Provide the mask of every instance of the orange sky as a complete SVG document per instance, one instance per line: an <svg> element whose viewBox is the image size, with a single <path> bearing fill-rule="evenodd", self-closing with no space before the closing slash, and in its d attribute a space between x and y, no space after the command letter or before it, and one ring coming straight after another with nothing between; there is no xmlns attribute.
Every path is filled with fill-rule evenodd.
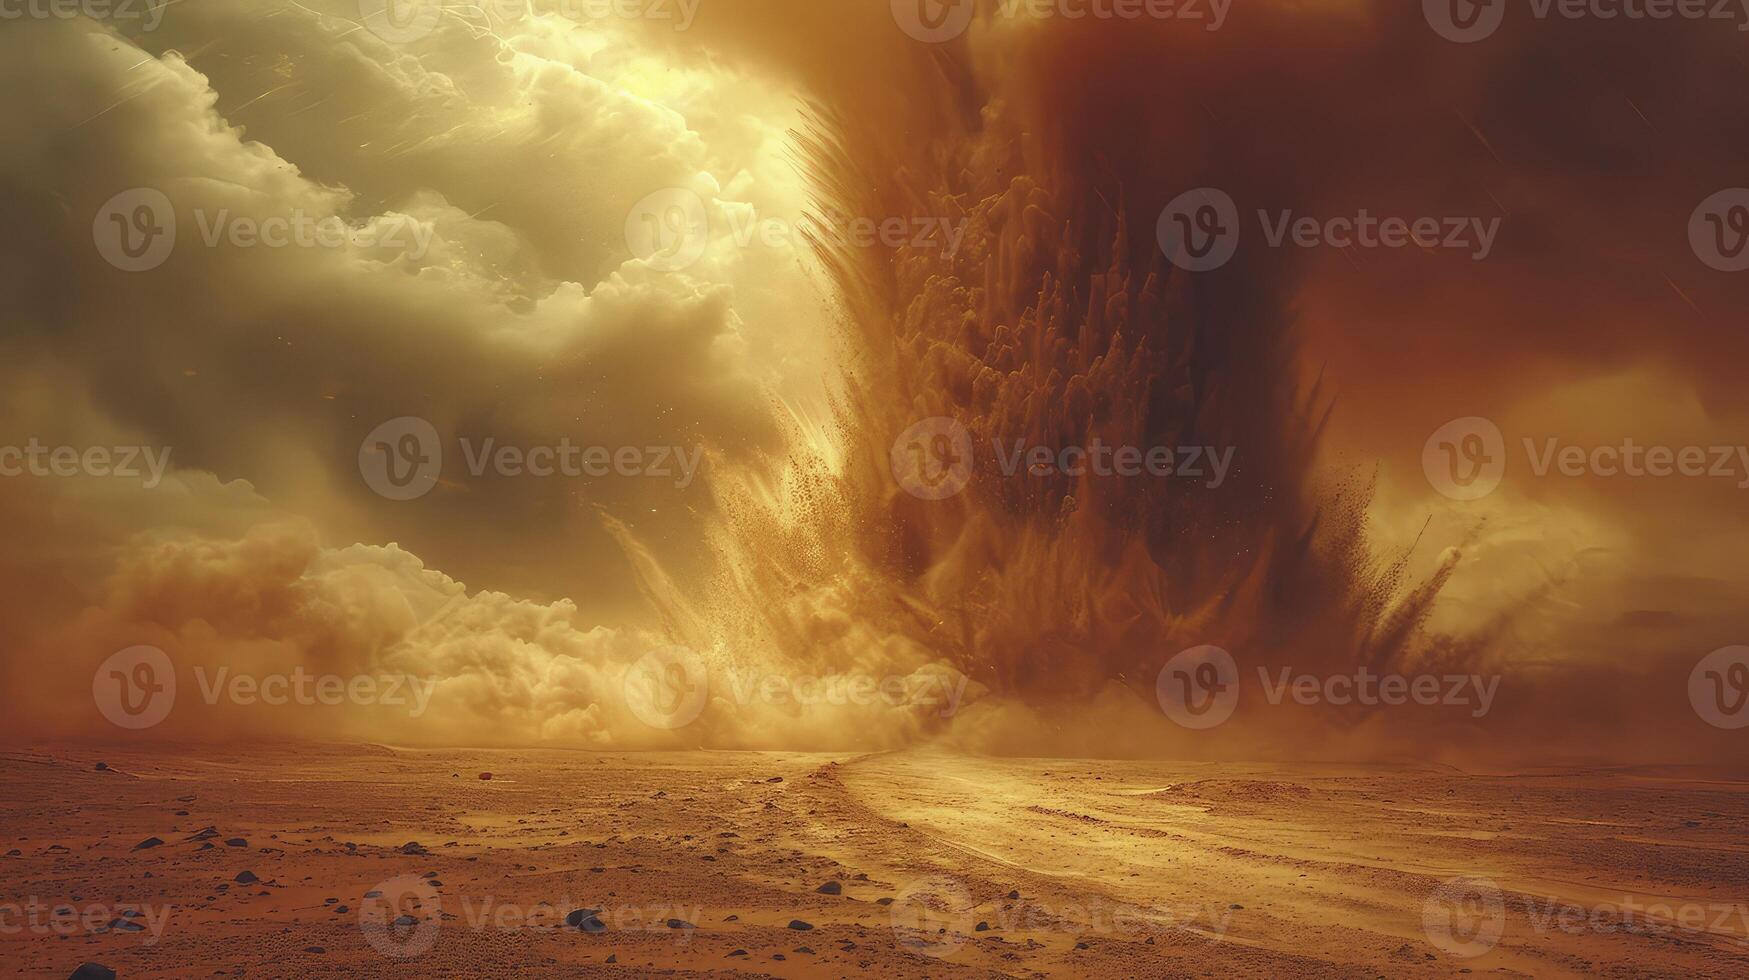
<svg viewBox="0 0 1749 980"><path fill-rule="evenodd" d="M1737 754L1739 744L1695 722L1680 693L1695 660L1745 639L1743 473L1736 479L1535 476L1522 444L1730 446L1749 441L1749 399L1733 374L1749 353L1741 324L1749 279L1702 263L1688 240L1696 204L1744 181L1749 68L1731 24L1513 20L1487 42L1454 45L1429 28L1416 3L1269 3L1237 7L1218 32L1182 23L977 21L963 38L937 47L904 36L887 4L702 3L692 24L527 16L489 26L453 18L415 42L392 44L361 25L351 0L247 2L172 7L160 26L24 20L0 35L0 74L19 95L0 107L0 250L7 325L0 337L0 444L171 446L164 485L82 477L0 478L7 698L34 724L53 724L57 697L83 705L94 665L134 642L263 665L298 661L352 671L394 662L445 680L452 725L511 739L643 744L606 691L664 627L633 570L654 566L678 581L709 571L723 503L747 473L779 472L862 366L834 280L802 240L745 248L724 236L732 214L796 219L820 191L791 134L813 125L866 150L874 198L909 186L876 164L932 165L931 153L1020 125L1033 175L1083 212L1124 211L1137 257L1150 253L1153 214L1188 187L1223 187L1246 222L1240 264L1198 286L1217 320L1280 296L1296 330L1291 376L1334 401L1312 484L1377 477L1370 531L1379 555L1414 544L1409 575L1424 579L1453 546L1465 552L1433 613L1436 628L1461 634L1510 613L1485 662L1527 692L1504 702L1493 739L1552 739L1588 713L1644 755ZM697 448L707 456L698 481L481 479L453 470L421 501L386 501L359 476L358 443L381 422L414 414L453 438ZM1486 260L1448 249L1266 249L1256 210L1320 217L1370 213L1500 222ZM276 249L205 246L201 221L295 213L416 222L431 238L417 257L364 246ZM1481 501L1449 501L1422 474L1423 444L1440 425L1470 415L1495 421L1512 457L1500 489ZM151 273L121 273L93 248L93 218L118 191L160 188L182 222L175 255ZM626 246L626 216L652 190L695 191L714 217L711 249L682 274L658 270ZM705 735L732 743L770 725L755 719ZM787 719L782 737L805 737L817 720ZM911 672L925 653L881 651ZM1550 714L1547 699L1564 690L1579 699Z"/></svg>

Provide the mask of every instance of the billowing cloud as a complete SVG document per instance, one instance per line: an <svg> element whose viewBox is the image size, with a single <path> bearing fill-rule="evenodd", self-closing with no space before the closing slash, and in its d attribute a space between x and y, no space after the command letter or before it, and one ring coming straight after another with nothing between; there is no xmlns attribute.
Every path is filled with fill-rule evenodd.
<svg viewBox="0 0 1749 980"><path fill-rule="evenodd" d="M1485 668L1506 675L1495 741L1605 738L1667 756L1697 722L1679 694L1690 664L1749 633L1737 604L1745 530L1737 481L1534 475L1523 443L1737 445L1749 410L1737 381L1745 282L1698 262L1688 239L1691 210L1709 194L1740 183L1742 88L1704 82L1742 72L1727 24L1516 20L1484 45L1452 45L1424 22L1417 4L1356 1L1258 3L1222 24L1031 21L986 6L963 38L935 46L904 36L887 4L703 3L688 24L568 15L548 4L452 8L413 38L381 37L353 0L169 5L159 25L23 19L0 33L0 71L17 94L0 105L1 446L144 449L145 476L0 476L5 667L17 716L51 730L88 729L90 670L115 649L156 643L185 667L416 674L437 685L422 719L218 711L222 730L601 745L890 743L947 726L913 704L886 716L721 696L694 729L667 733L628 714L624 675L652 649L682 639L723 669L918 679L944 667L945 651L874 628L854 611L882 592L843 558L847 535L890 549L891 567L917 558L919 543L818 496L847 465L834 423L871 391L873 324L859 323L795 220L825 200L883 200L958 216L978 212L974 194L904 201L911 188L976 187L962 172L1011 166L1057 189L1074 220L1123 213L1135 262L1159 261L1148 233L1161 206L1189 187L1217 185L1239 202L1247 279L1204 280L1175 311L1229 343L1254 315L1294 314L1295 341L1276 380L1335 395L1315 480L1377 484L1366 519L1382 563L1411 581L1451 571L1431 620L1442 632L1488 640ZM1261 211L1322 219L1366 213L1498 223L1485 261L1443 249L1291 248L1264 253ZM1493 419L1513 456L1501 489L1481 502L1448 501L1420 472L1427 435L1464 415ZM423 496L389 500L360 468L366 435L407 416L429 423L444 461ZM1028 733L1062 725L1058 705L1000 706L973 683L956 737L974 748L1045 751ZM571 448L631 453L641 471L528 476L529 462ZM1135 721L1137 679L1100 676L1083 718ZM173 213L176 244L148 271L126 271L105 238L145 241ZM992 552L966 546L908 583L937 599ZM999 250L961 256L968 293L982 299L1015 261ZM641 221L659 236L704 231L684 268L635 247ZM741 629L750 580L759 576L782 644ZM835 140L856 171L803 173L808 140ZM1326 736L1349 752L1390 739L1363 724ZM1128 751L1091 730L1065 742L1080 751ZM739 559L763 547L783 558L758 572ZM1255 407L1288 400L1282 391L1235 393ZM924 620L909 594L881 614ZM52 717L50 690L88 717ZM1572 712L1538 713L1563 690Z"/></svg>

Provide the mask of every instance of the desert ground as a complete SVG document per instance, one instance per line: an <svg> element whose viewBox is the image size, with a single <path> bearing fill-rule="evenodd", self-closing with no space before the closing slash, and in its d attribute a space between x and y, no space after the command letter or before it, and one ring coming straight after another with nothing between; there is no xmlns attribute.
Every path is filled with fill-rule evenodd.
<svg viewBox="0 0 1749 980"><path fill-rule="evenodd" d="M142 746L16 745L0 753L1 961L7 975L63 978L92 963L124 976L1089 976L1741 976L1749 974L1749 782L1717 773L1673 769L1462 772L1450 768L1302 766L968 758L917 752L852 756L708 752L636 756L557 751L438 751L341 745Z"/></svg>

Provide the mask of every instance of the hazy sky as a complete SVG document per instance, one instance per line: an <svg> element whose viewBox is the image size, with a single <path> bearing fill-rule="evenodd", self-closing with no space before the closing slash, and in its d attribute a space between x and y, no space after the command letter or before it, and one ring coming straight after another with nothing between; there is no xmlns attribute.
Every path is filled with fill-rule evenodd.
<svg viewBox="0 0 1749 980"><path fill-rule="evenodd" d="M1380 553L1418 541L1409 567L1426 575L1450 546L1465 549L1433 622L1457 632L1511 611L1495 664L1583 663L1571 710L1684 719L1687 668L1712 649L1749 641L1742 566L1749 453L1723 478L1534 475L1525 444L1729 447L1749 441L1749 396L1735 375L1749 360L1749 275L1709 268L1689 241L1694 209L1715 192L1749 183L1749 65L1735 24L1515 20L1485 42L1455 45L1430 28L1416 3L1276 1L1233 8L1224 24L982 21L945 46L908 37L887 4L675 3L637 19L564 11L449 9L430 22L372 21L369 0L179 2L140 22L23 18L0 29L0 291L0 446L143 447L170 455L161 480L86 475L0 477L4 657L21 729L87 727L51 704L87 704L91 670L115 649L152 643L190 662L408 670L440 679L441 714L410 736L640 745L650 739L610 692L664 627L636 587L638 563L681 579L709 559L723 472L777 472L798 438L831 418L831 392L859 366L842 340L843 303L796 225L814 191L791 132L836 124L852 147L887 144L923 158L947 116L970 131L1002 112L1048 129L1081 173L1150 159L1153 184L1126 188L1127 207L1149 215L1190 186L1218 186L1235 198L1249 249L1278 215L1449 217L1496 229L1483 259L1453 248L1287 248L1270 288L1287 288L1299 335L1294 372L1334 400L1320 478L1377 478L1371 525ZM1450 500L1423 473L1424 444L1446 422L1476 415L1498 424L1510 462L1499 489L1480 501ZM441 479L417 500L390 500L361 473L360 446L377 427L406 416L429 421L446 451ZM538 478L469 472L468 451L501 446L662 450L669 474ZM646 198L701 201L710 244L685 263L635 253ZM102 244L135 217L143 190L159 193L176 217L175 247L148 271L126 271ZM330 243L261 244L254 228L307 218L339 236ZM1654 696L1603 679L1647 675ZM1520 704L1516 723L1541 734L1534 705ZM729 721L693 739L736 741ZM1684 732L1647 733L1644 742L1678 746ZM403 732L361 716L354 733Z"/></svg>

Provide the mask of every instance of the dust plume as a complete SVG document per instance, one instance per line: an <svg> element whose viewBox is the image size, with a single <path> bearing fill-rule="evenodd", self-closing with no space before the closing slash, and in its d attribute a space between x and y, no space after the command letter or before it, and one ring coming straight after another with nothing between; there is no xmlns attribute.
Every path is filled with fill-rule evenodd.
<svg viewBox="0 0 1749 980"><path fill-rule="evenodd" d="M375 37L348 2L175 5L156 33L79 21L26 23L0 38L6 73L37 96L1 106L0 197L38 230L0 232L0 279L11 298L0 441L175 447L161 488L79 479L2 485L5 674L18 732L107 731L88 705L93 670L114 650L150 643L188 670L420 677L432 694L418 717L378 705L267 711L193 699L159 734L318 734L423 742L660 747L890 748L930 739L977 751L1041 754L1489 758L1559 748L1628 758L1731 751L1714 730L1695 734L1680 682L1699 655L1745 636L1733 549L1749 536L1732 493L1646 485L1517 483L1469 511L1431 494L1418 470L1425 435L1453 417L1487 413L1526 433L1590 424L1713 436L1741 426L1746 406L1727 369L1746 341L1722 326L1737 286L1694 277L1660 223L1724 181L1730 148L1700 135L1742 90L1686 101L1673 78L1731 62L1727 38L1675 26L1625 78L1587 50L1613 27L1513 27L1485 49L1447 44L1408 5L1347 0L1245 4L1223 22L1026 16L1025 5L982 3L964 35L934 44L907 35L891 4L704 3L685 31L658 21L578 20L540 3L500 23L454 12L412 43ZM1157 228L1168 201L1216 186L1252 210L1454 213L1505 222L1492 262L1244 246L1224 268L1191 274L1166 261ZM398 415L472 442L692 447L706 460L695 484L470 477L452 463L426 500L390 503L359 480L359 440ZM430 239L424 251L186 248L150 276L120 276L91 252L91 215L115 192L161 186L185 217L337 214L359 229L410 220ZM1491 715L1263 703L1279 670L1475 676L1499 685ZM1155 692L1162 667L1183 650L1214 645L1238 659L1245 707L1217 732L1189 732L1164 717ZM674 271L621 240L640 199L678 187L701 198L711 226L700 262ZM686 726L650 726L626 696L651 651L682 646L710 667L710 705ZM1098 446L1199 450L1198 478L1072 476L1033 465L1023 450ZM894 471L916 426L946 423L971 447L963 492L924 500ZM847 216L904 222L902 241L866 246L826 234ZM797 240L752 248L728 230L745 214L788 218ZM794 698L798 680L826 690L888 681L901 698ZM1609 167L1574 158L1571 145L1608 148ZM1650 150L1661 140L1695 150L1679 164ZM1607 205L1624 234L1587 224ZM1624 191L1664 176L1655 196Z"/></svg>
<svg viewBox="0 0 1749 980"><path fill-rule="evenodd" d="M907 140L892 140L892 109L864 113L851 83L815 101L809 129L797 134L822 214L929 215L966 228L957 249L932 240L882 251L818 244L844 303L846 377L831 425L791 435L792 458L777 487L750 482L724 505L722 577L698 594L656 577L652 591L685 642L765 648L791 663L942 662L970 676L991 701L1072 709L1117 685L1150 702L1160 667L1178 651L1204 644L1289 655L1298 667L1407 668L1442 651L1420 629L1438 584L1407 582L1401 560L1372 558L1361 526L1368 490L1363 476L1336 488L1316 486L1310 470L1329 398L1298 379L1290 306L1295 269L1265 254L1201 279L1170 269L1153 228L1173 190L1236 177L1207 148L1219 142L1183 106L1151 97L1208 67L1182 26L985 24L964 47L950 47L903 81ZM1026 446L1194 446L1230 450L1231 472L1220 482L1005 473L992 446L1016 441ZM894 445L918 421L947 418L967 430L977 459L966 491L947 500L919 500L893 478ZM1084 741L1127 752L1133 731ZM974 732L1002 724L974 716Z"/></svg>

